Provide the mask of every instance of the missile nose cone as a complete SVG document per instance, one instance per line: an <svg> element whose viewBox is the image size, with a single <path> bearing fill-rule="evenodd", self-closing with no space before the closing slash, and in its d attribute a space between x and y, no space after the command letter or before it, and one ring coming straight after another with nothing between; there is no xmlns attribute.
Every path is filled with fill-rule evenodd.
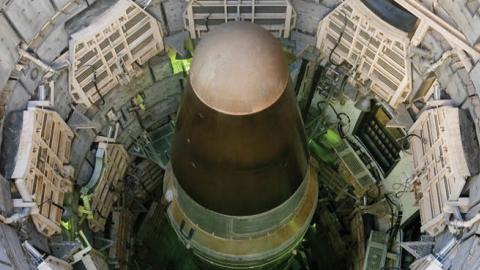
<svg viewBox="0 0 480 270"><path fill-rule="evenodd" d="M202 102L216 111L232 115L246 115L261 111L269 107L278 100L284 91L288 82L288 69L281 45L268 31L257 25L246 22L235 22L226 24L221 28L208 34L197 47L190 72L190 80L193 90Z"/></svg>
<svg viewBox="0 0 480 270"><path fill-rule="evenodd" d="M220 25L213 31L203 36L196 50L177 116L175 131L171 144L171 160L164 177L164 190L169 202L167 214L172 226L179 237L209 269L283 269L306 231L315 210L318 196L318 187L315 170L309 160L303 124L298 108L297 99L289 81L288 67L280 44L270 33L259 26L244 21Z"/></svg>
<svg viewBox="0 0 480 270"><path fill-rule="evenodd" d="M228 215L252 215L267 211L283 203L298 189L305 175L307 166L307 153L302 121L298 112L296 98L289 84L289 73L281 45L270 33L259 26L245 22L226 23L203 38L196 49L188 83L178 112L176 129L171 150L171 161L173 169L180 185L191 198L201 205L211 210Z"/></svg>

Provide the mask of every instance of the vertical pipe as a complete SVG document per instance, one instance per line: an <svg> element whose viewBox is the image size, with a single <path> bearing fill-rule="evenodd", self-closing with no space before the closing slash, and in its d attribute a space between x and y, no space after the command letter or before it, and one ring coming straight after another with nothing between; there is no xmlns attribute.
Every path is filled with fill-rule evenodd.
<svg viewBox="0 0 480 270"><path fill-rule="evenodd" d="M308 113L311 106L311 104L319 82L323 72L323 67L319 65L317 65L312 80L307 98L305 105L303 109L302 116L302 117L305 123L306 122L308 118Z"/></svg>

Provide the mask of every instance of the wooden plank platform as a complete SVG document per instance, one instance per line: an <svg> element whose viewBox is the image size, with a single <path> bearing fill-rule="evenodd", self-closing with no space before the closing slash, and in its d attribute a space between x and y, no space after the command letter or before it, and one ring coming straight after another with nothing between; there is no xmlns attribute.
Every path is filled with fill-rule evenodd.
<svg viewBox="0 0 480 270"><path fill-rule="evenodd" d="M327 59L331 55L332 61L339 64L343 62L347 63L355 73L348 78L351 83L359 87L369 88L374 94L395 108L406 100L412 91L411 62L408 56L408 50L410 43L408 33L404 32L385 22L360 1L345 1L319 23L317 35L317 47ZM335 48L334 53L330 53Z"/></svg>
<svg viewBox="0 0 480 270"><path fill-rule="evenodd" d="M124 147L120 144L100 142L98 147L105 149L105 157L104 165L101 177L93 192L91 204L94 217L88 220L90 229L95 232L103 231L104 229L106 220L112 211L113 205L118 198L116 190L118 190L120 184L119 181L122 180L125 175L129 162L129 157L127 152Z"/></svg>
<svg viewBox="0 0 480 270"><path fill-rule="evenodd" d="M27 190L32 196L38 208L38 213L32 215L32 219L38 231L48 237L61 232L60 223L63 210L64 193L72 191L73 168L68 165L70 161L70 149L74 134L57 112L38 108L28 108L23 115L23 123L19 147L16 159L16 162L12 178L25 180Z"/></svg>
<svg viewBox="0 0 480 270"><path fill-rule="evenodd" d="M137 164L134 168L129 174L134 178L135 188L135 196L140 199L146 199L149 193L150 195L162 182L164 170L160 166L149 160L144 160Z"/></svg>
<svg viewBox="0 0 480 270"><path fill-rule="evenodd" d="M199 38L217 25L231 21L250 21L263 27L275 36L279 38L289 38L291 30L295 27L296 21L296 13L290 1L284 0L266 0L244 1L197 0L188 2L184 15L184 21L185 29L190 32L190 36L194 39ZM206 26L207 18L210 26Z"/></svg>
<svg viewBox="0 0 480 270"><path fill-rule="evenodd" d="M159 22L152 16L134 2L129 0L119 0L88 26L71 35L69 46L69 56L71 64L69 70L69 90L75 102L90 107L119 84L125 85L136 75L141 71L139 67L151 58L164 50L163 36Z"/></svg>
<svg viewBox="0 0 480 270"><path fill-rule="evenodd" d="M465 137L469 132L464 132L470 127L474 133L473 124L466 116L466 112L454 107L445 106L424 111L411 128L408 134L415 134L409 138L413 152L414 167L417 175L412 184L416 199L419 205L422 225L421 230L435 237L445 229L444 214L444 207L449 202L454 202L458 200L469 176L478 172L478 165L470 162L478 158L469 158L471 153L478 153L478 146L474 139Z"/></svg>
<svg viewBox="0 0 480 270"><path fill-rule="evenodd" d="M113 246L109 249L109 261L113 268L123 270L128 270L130 258L133 253L132 253L131 249L133 245L132 233L134 221L134 216L129 209L124 208L120 210L112 212L112 222L113 224L111 232L111 238L114 242Z"/></svg>

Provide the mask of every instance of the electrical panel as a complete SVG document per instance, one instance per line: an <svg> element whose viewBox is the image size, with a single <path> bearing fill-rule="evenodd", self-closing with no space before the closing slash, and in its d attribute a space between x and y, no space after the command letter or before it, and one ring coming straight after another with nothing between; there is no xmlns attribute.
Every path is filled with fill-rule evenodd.
<svg viewBox="0 0 480 270"><path fill-rule="evenodd" d="M376 183L375 179L370 172L359 156L347 141L343 140L340 144L334 147L334 149L339 158L343 161L349 171L356 180L359 185L363 188L367 188L371 185Z"/></svg>
<svg viewBox="0 0 480 270"><path fill-rule="evenodd" d="M383 269L385 265L387 254L387 234L383 232L375 231L371 231L370 236L367 247L363 270L370 270Z"/></svg>

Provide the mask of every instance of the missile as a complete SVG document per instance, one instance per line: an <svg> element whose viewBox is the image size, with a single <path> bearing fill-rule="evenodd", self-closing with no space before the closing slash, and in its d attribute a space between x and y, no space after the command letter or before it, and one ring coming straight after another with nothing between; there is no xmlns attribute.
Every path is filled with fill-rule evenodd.
<svg viewBox="0 0 480 270"><path fill-rule="evenodd" d="M310 161L304 130L295 95L290 83L287 63L280 42L263 27L247 22L230 22L222 25L204 36L196 49L189 76L177 115L176 127L171 146L171 160L164 177L164 198L168 201L167 216L179 238L200 260L209 269L278 269L288 263L308 228L316 207L318 188L316 173Z"/></svg>

